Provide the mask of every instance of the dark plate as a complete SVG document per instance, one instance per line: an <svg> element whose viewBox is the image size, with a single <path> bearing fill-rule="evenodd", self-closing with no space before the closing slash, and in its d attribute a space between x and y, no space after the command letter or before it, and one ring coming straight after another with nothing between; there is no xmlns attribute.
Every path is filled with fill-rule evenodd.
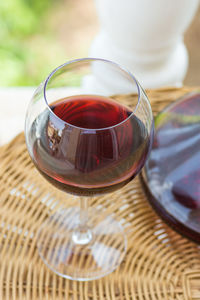
<svg viewBox="0 0 200 300"><path fill-rule="evenodd" d="M153 147L149 158L141 175L142 181L150 203L156 211L158 215L178 232L184 236L200 244L200 93L196 92L185 95L159 113L155 119L155 133Z"/></svg>

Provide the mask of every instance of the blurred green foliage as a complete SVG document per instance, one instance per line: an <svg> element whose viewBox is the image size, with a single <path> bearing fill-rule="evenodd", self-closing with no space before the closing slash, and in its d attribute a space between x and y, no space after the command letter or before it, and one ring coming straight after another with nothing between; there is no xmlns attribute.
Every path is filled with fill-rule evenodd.
<svg viewBox="0 0 200 300"><path fill-rule="evenodd" d="M0 3L0 86L15 86L38 85L44 78L55 64L52 63L52 53L46 53L50 50L54 52L58 52L56 56L64 57L64 54L60 48L53 43L54 38L53 33L48 27L47 17L50 10L52 10L55 2L52 0L2 0ZM51 50L49 45L53 45Z"/></svg>

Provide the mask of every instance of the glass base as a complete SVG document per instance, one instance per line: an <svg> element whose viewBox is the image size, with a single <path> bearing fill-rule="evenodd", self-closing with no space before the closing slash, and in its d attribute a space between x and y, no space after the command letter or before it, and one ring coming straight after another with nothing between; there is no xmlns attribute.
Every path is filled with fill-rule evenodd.
<svg viewBox="0 0 200 300"><path fill-rule="evenodd" d="M122 261L126 252L127 242L122 226L110 215L106 216L105 213L97 209L89 209L89 220L87 226L88 230L81 235L81 243L79 243L80 239L77 232L79 221L79 210L77 207L74 207L59 211L45 221L39 231L37 239L37 244L40 256L46 265L53 271L59 275L67 279L83 281L98 279L110 273L116 269Z"/></svg>

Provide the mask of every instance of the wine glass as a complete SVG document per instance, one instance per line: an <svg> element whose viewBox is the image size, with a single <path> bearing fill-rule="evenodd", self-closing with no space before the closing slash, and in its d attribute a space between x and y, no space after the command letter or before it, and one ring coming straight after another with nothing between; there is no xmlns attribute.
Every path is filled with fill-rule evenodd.
<svg viewBox="0 0 200 300"><path fill-rule="evenodd" d="M25 133L27 147L30 155L36 167L43 176L52 184L63 191L80 197L80 209L75 206L59 210L44 221L37 235L37 245L41 258L48 267L62 277L83 281L96 279L102 277L116 269L125 256L127 245L127 240L120 222L113 214L109 215L104 209L90 208L88 202L91 196L112 192L122 187L135 177L143 166L148 156L152 144L153 118L150 104L146 95L134 76L115 63L107 60L91 58L84 58L68 62L55 69L37 89L29 105L26 116ZM128 99L126 105L122 104L122 97Z"/></svg>

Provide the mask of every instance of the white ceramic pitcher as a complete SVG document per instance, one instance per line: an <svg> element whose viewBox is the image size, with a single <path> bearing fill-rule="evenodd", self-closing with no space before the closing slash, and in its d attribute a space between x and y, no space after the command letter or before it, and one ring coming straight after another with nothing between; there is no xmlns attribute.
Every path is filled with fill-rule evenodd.
<svg viewBox="0 0 200 300"><path fill-rule="evenodd" d="M183 38L185 30L187 29L198 7L199 0L122 0L95 0L100 23L100 31L93 42L90 52L90 56L106 58L115 61L128 68L139 80L145 88L156 88L162 86L179 86L181 85L187 70L188 60L187 50L184 44Z"/></svg>

